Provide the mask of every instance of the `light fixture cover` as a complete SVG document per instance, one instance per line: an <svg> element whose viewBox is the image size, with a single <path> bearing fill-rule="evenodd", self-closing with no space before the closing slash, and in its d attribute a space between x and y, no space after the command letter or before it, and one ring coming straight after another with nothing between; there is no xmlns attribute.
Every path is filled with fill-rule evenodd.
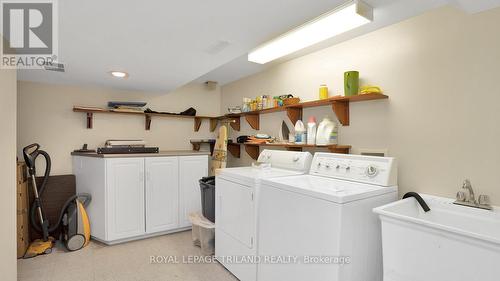
<svg viewBox="0 0 500 281"><path fill-rule="evenodd" d="M111 71L109 72L113 77L120 78L126 78L130 75L126 72L120 71Z"/></svg>
<svg viewBox="0 0 500 281"><path fill-rule="evenodd" d="M278 37L258 47L248 54L248 60L255 63L264 64L320 42L370 22L373 20L373 9L362 1L351 1L339 7Z"/></svg>

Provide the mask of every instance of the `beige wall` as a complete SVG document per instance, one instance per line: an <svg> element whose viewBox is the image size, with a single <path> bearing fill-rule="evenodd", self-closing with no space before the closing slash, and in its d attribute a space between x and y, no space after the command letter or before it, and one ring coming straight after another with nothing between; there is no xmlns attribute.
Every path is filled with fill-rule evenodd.
<svg viewBox="0 0 500 281"><path fill-rule="evenodd" d="M16 203L16 163L16 88L16 71L12 70L0 70L0 129L2 133L0 139L0 190L1 194L0 199L0 221L2 225L0 228L0 270L2 280L11 281L16 280L17 273L16 270Z"/></svg>
<svg viewBox="0 0 500 281"><path fill-rule="evenodd" d="M94 114L94 120L93 129L86 129L85 114L72 112L73 105L80 105L105 107L108 101L145 101L151 109L158 111L180 112L190 107L194 107L199 115L217 115L220 111L220 89L209 91L201 84L190 84L169 94L156 93L128 92L101 88L79 87L45 84L20 81L18 85L18 135L17 142L18 154L24 146L37 141L52 157L52 175L72 173L70 152L86 143L94 149L98 146L102 146L107 139L145 139L150 146L159 146L162 150L183 149L192 149L189 140L193 138L213 138L214 134L209 132L208 120L204 120L199 132L193 132L193 119L167 118L153 118L150 132L145 130L145 118L138 116L102 114ZM37 172L43 172L42 164Z"/></svg>
<svg viewBox="0 0 500 281"><path fill-rule="evenodd" d="M470 178L477 192L491 195L493 203L500 205L500 89L497 84L500 79L500 37L497 30L500 25L500 8L477 14L467 14L450 7L445 7L291 61L287 62L255 75L229 84L222 88L222 108L241 103L242 97L252 97L263 94L278 95L292 93L306 100L316 99L319 85L325 82L335 95L343 92L343 72L349 70L360 70L363 83L380 85L391 98L386 101L376 101L351 104L351 126L341 128L340 140L342 144L352 144L354 154L361 148L387 148L391 156L397 157L399 161L399 177L400 193L415 191L450 197L454 197L464 178ZM276 135L283 119L287 119L283 112L261 116L261 132ZM305 110L305 120L311 114L321 118L326 114L334 115L329 107ZM243 151L241 160L231 159L229 164L236 165L247 164L251 161ZM242 131L231 136L256 133L242 119Z"/></svg>

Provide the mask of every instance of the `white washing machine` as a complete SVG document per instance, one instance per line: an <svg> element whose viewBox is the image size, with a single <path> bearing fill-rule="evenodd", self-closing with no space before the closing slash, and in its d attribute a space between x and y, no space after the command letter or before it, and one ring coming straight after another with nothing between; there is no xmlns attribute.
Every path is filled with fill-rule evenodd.
<svg viewBox="0 0 500 281"><path fill-rule="evenodd" d="M262 165L249 167L229 168L218 170L216 177L216 207L215 254L220 263L224 266L239 279L243 281L252 281L256 280L258 260L251 257L256 257L258 242L256 238L258 226L257 221L257 216L259 197L259 184L261 179L294 176L307 173L310 167L312 155L307 152L264 150L259 156L258 161Z"/></svg>
<svg viewBox="0 0 500 281"><path fill-rule="evenodd" d="M395 160L391 158L323 153L315 153L309 174L275 179L265 179L261 181L259 209L258 255L269 261L258 264L258 281L274 281L278 280L297 281L311 280L318 281L382 281L382 262L380 222L371 209L397 200L397 173Z"/></svg>

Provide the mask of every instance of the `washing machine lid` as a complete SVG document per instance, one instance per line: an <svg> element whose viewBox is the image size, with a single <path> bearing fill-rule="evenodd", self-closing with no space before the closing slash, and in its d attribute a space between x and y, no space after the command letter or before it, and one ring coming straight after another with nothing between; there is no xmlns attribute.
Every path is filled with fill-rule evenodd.
<svg viewBox="0 0 500 281"><path fill-rule="evenodd" d="M322 199L341 204L389 193L397 191L397 186L391 186L387 187L362 183L311 175L300 175L276 179L263 179L261 182L262 186L270 186L284 190L298 193L316 198Z"/></svg>
<svg viewBox="0 0 500 281"><path fill-rule="evenodd" d="M219 177L252 185L259 182L263 179L279 177L294 176L301 175L305 173L301 171L295 171L277 168L269 168L247 167L238 167L236 168L229 168L221 169L217 170L217 177Z"/></svg>

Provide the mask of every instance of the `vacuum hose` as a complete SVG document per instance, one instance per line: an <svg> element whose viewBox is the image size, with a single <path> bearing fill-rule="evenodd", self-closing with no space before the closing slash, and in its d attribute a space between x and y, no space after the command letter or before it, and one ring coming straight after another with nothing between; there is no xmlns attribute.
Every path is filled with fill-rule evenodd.
<svg viewBox="0 0 500 281"><path fill-rule="evenodd" d="M49 178L51 167L51 160L48 153L39 149L40 145L35 143L28 146L23 149L23 155L30 175L33 179L36 174L36 167L35 165L36 159L40 154L44 157L46 165L42 183L41 184L38 189L38 197L41 198L45 190ZM54 232L60 225L63 219L65 212L68 207L75 199L82 198L81 202L86 207L89 203L91 199L91 195L86 193L83 193L74 195L67 199L62 208L55 224L51 226L47 226L48 233ZM40 224L36 219L36 212L38 208L41 210L43 219L48 222L44 213L41 200L34 200L30 210L30 221L32 226L37 232L45 234ZM33 148L34 150L30 152Z"/></svg>

